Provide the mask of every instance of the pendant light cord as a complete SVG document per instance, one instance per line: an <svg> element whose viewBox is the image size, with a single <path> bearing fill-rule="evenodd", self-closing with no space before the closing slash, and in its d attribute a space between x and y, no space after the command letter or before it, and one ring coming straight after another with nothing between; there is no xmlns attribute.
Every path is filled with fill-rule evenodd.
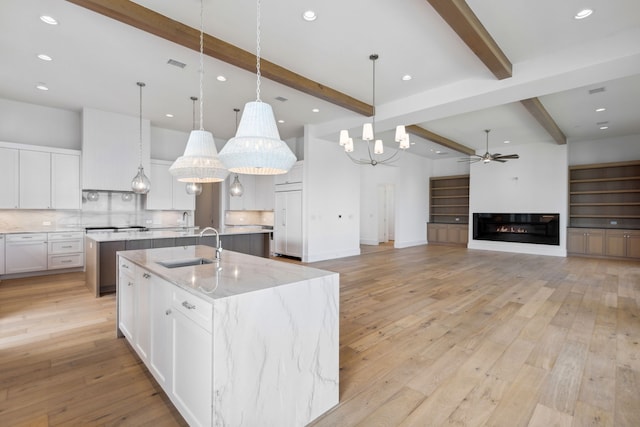
<svg viewBox="0 0 640 427"><path fill-rule="evenodd" d="M141 82L137 82L137 86L138 85L140 89L139 90L139 155L140 165L142 168L142 89L145 85L145 83Z"/></svg>
<svg viewBox="0 0 640 427"><path fill-rule="evenodd" d="M261 29L260 25L261 17L261 1L257 0L257 20L256 28L257 40L256 59L257 81L257 86L256 93L258 102L261 102L260 96L261 74L260 66L261 52L260 41L261 43Z"/></svg>
<svg viewBox="0 0 640 427"><path fill-rule="evenodd" d="M375 127L376 105L376 60L378 59L378 55L373 53L370 57L373 63L373 71L372 76L373 74L372 85L373 98L372 100L373 104L373 108L372 127L374 139L375 140Z"/></svg>
<svg viewBox="0 0 640 427"><path fill-rule="evenodd" d="M200 15L200 68L199 72L200 74L199 78L200 108L199 114L200 130L202 131L204 130L203 123L203 100L204 96L203 91L203 81L204 69L203 50L204 41L203 32L203 18L204 4L203 0L201 0Z"/></svg>

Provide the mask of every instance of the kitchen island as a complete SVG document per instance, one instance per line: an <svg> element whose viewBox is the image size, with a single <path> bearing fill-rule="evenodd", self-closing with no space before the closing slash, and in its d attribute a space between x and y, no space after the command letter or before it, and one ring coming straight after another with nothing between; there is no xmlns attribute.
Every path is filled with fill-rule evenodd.
<svg viewBox="0 0 640 427"><path fill-rule="evenodd" d="M335 273L229 251L223 252L220 261L215 260L215 249L207 246L187 246L118 252L118 277L117 334L126 338L161 387L190 425L243 426L304 426L338 403L339 335L339 276Z"/></svg>
<svg viewBox="0 0 640 427"><path fill-rule="evenodd" d="M164 247L199 245L216 246L216 237L210 232L204 236L200 237L200 230L192 228L187 228L176 230L158 230L87 233L85 237L85 243L86 285L96 297L106 294L115 292L116 284L116 252L124 250L144 249ZM255 256L269 257L270 238L272 230L266 229L243 227L232 227L219 230L223 248Z"/></svg>

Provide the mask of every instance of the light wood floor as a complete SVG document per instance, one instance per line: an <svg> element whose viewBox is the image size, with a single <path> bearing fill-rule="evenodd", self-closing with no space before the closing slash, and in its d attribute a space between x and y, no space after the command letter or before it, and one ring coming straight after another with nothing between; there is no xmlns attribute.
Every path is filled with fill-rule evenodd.
<svg viewBox="0 0 640 427"><path fill-rule="evenodd" d="M631 262L508 254L438 246L425 246L396 250L376 250L360 256L310 264L340 273L341 289L340 405L316 421L312 426L526 426L640 426L640 264ZM0 426L95 425L185 425L124 340L115 339L114 296L94 299L85 288L82 275L72 274L0 282Z"/></svg>

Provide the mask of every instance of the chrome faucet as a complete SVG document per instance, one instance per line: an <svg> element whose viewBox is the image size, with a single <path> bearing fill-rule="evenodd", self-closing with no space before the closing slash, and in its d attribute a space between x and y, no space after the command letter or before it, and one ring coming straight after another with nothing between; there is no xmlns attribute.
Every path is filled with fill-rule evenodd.
<svg viewBox="0 0 640 427"><path fill-rule="evenodd" d="M200 232L200 237L204 236L205 232L210 230L214 232L215 232L216 238L216 248L215 257L216 261L221 259L222 247L220 238L219 233L215 228L211 227L206 227Z"/></svg>

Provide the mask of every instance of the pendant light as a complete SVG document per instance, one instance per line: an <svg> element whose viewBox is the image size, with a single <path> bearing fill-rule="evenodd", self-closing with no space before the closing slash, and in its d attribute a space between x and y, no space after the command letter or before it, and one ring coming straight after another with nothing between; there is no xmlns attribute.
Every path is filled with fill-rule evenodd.
<svg viewBox="0 0 640 427"><path fill-rule="evenodd" d="M150 190L150 182L148 178L145 174L142 164L142 88L145 87L145 83L141 82L136 82L139 87L140 98L139 111L139 156L140 162L137 175L133 179L131 185L133 192L139 194L147 194Z"/></svg>
<svg viewBox="0 0 640 427"><path fill-rule="evenodd" d="M198 196L202 193L202 184L200 183L190 182L186 184L186 194ZM192 104L192 130L196 130L195 119L195 102L199 99L194 96L190 97Z"/></svg>
<svg viewBox="0 0 640 427"><path fill-rule="evenodd" d="M219 182L224 181L229 172L218 158L217 151L212 133L204 130L203 125L203 86L204 66L203 43L204 45L203 28L203 0L201 0L200 15L200 79L199 83L200 97L200 126L199 130L192 130L189 137L183 156L179 157L172 165L169 169L170 173L182 182L202 183L209 182Z"/></svg>
<svg viewBox="0 0 640 427"><path fill-rule="evenodd" d="M220 152L220 159L231 172L254 175L275 175L287 173L297 159L285 142L281 141L271 106L260 99L260 81L261 77L260 68L260 28L261 6L260 0L257 0L257 31L256 72L257 78L256 101L246 103L238 129L234 138L230 139Z"/></svg>
<svg viewBox="0 0 640 427"><path fill-rule="evenodd" d="M239 180L238 176L236 173L233 183L230 185L229 190L230 195L234 197L239 197L243 195L244 190L243 186ZM235 115L236 119L235 123L236 127L236 131L237 133L238 125L238 112L241 111L237 108L234 108Z"/></svg>

